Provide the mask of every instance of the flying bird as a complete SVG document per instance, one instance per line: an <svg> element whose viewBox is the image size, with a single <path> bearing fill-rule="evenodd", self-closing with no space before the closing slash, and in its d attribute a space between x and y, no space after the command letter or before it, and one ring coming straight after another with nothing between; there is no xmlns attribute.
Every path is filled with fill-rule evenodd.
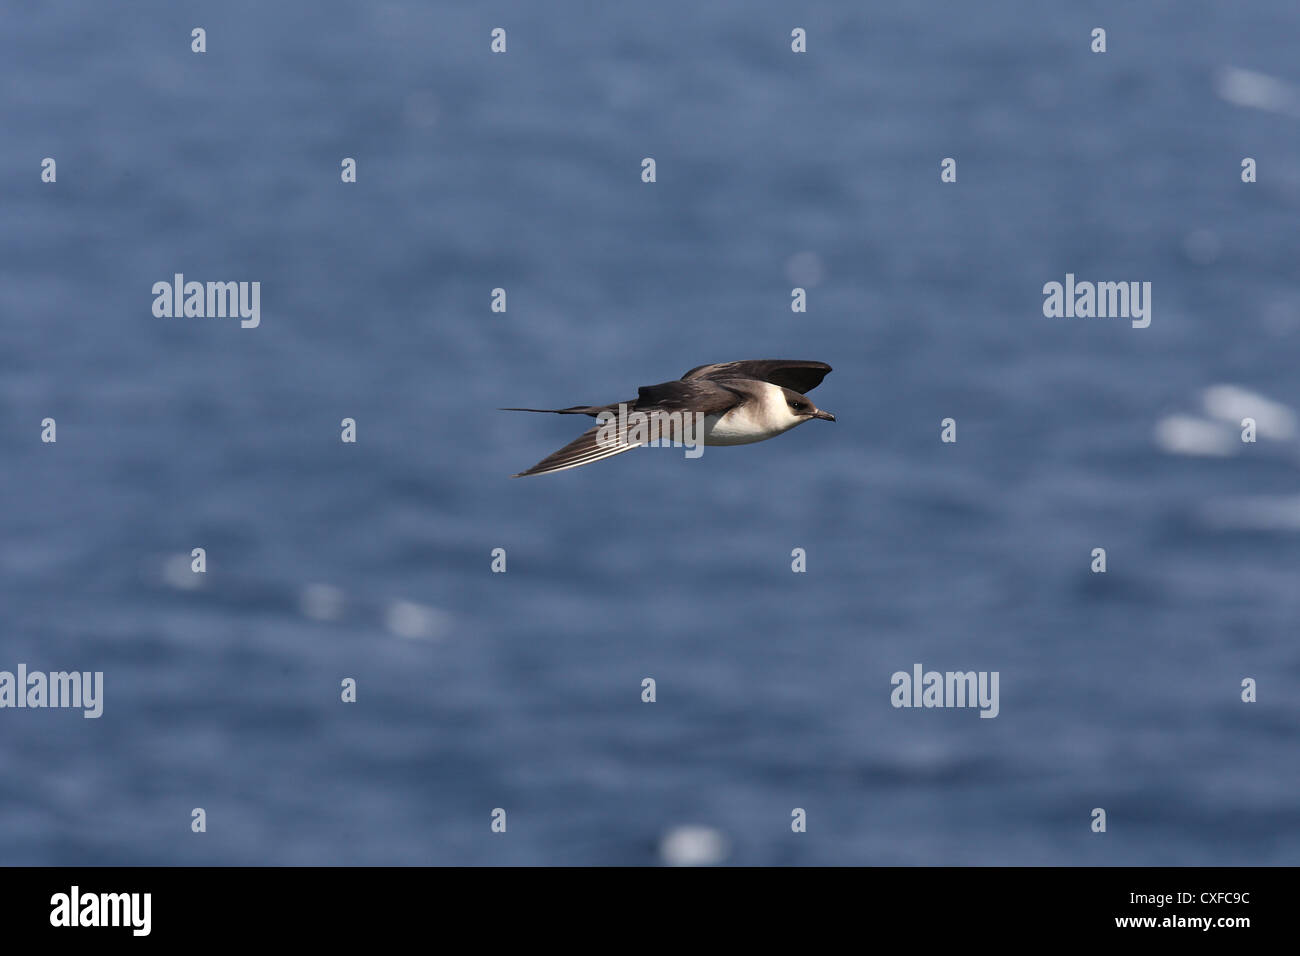
<svg viewBox="0 0 1300 956"><path fill-rule="evenodd" d="M559 409L508 408L501 410L587 415L609 423L613 417L641 413L649 429L619 429L616 436L609 427L598 425L516 477L546 474L574 468L649 444L646 433L668 436L688 414L702 423L702 445L734 445L751 443L769 439L814 418L834 422L836 416L818 408L806 395L832 371L830 365L816 361L763 359L696 366L678 380L638 388L637 399L603 406L575 406Z"/></svg>

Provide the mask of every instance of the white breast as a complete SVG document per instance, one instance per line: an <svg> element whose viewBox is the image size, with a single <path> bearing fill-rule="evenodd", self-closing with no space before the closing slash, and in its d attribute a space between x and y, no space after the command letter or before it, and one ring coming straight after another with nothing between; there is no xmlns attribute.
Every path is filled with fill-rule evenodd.
<svg viewBox="0 0 1300 956"><path fill-rule="evenodd" d="M710 415L705 418L704 445L732 445L758 442L778 435L800 423L803 419L796 417L789 408L783 391L779 387L764 382L765 389L760 400L752 398L721 415Z"/></svg>

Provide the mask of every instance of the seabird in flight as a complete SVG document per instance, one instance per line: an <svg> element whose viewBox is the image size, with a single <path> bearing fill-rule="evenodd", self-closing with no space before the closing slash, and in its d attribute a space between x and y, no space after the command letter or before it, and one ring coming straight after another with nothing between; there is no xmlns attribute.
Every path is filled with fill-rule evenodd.
<svg viewBox="0 0 1300 956"><path fill-rule="evenodd" d="M814 418L835 422L835 415L817 408L804 394L817 386L832 369L825 362L765 359L703 365L690 370L679 380L639 388L637 399L603 406L576 406L560 409L509 408L504 410L589 415L603 422L516 477L545 474L577 467L651 443L647 436L681 434L681 422L693 420L702 424L702 445L731 445L751 443L771 438ZM619 427L616 432L610 423L621 416L624 424L631 413L639 413L649 429Z"/></svg>

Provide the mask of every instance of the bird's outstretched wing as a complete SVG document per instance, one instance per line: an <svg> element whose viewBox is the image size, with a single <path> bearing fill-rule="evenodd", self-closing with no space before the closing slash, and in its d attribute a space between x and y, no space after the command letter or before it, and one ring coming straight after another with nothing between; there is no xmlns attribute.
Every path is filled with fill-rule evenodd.
<svg viewBox="0 0 1300 956"><path fill-rule="evenodd" d="M574 468L628 451L640 446L640 442L634 443L626 440L601 443L600 436L602 425L586 430L581 436L555 452L529 469L511 477L519 477L546 474Z"/></svg>
<svg viewBox="0 0 1300 956"><path fill-rule="evenodd" d="M644 417L642 428L626 420L621 430L616 426L598 425L524 472L512 477L532 476L565 470L587 464L628 451L654 440L665 441L703 441L703 435L695 432L695 414L720 415L741 402L746 396L723 384L710 381L673 381L657 385L640 387L637 400L622 405L601 407L598 411L608 411L617 416L624 411L640 413ZM560 411L571 413L592 413L575 408Z"/></svg>
<svg viewBox="0 0 1300 956"><path fill-rule="evenodd" d="M832 370L831 366L822 362L798 360L765 359L761 360L746 360L700 366L692 369L682 376L682 381L741 379L755 379L791 389L804 395L821 383Z"/></svg>

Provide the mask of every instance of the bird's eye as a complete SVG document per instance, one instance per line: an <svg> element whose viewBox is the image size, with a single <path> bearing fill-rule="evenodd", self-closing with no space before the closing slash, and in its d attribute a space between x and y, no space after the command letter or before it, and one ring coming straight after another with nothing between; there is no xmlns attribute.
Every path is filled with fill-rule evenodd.
<svg viewBox="0 0 1300 956"><path fill-rule="evenodd" d="M796 410L800 410L804 407L802 403L798 402L791 402L791 407Z"/></svg>

